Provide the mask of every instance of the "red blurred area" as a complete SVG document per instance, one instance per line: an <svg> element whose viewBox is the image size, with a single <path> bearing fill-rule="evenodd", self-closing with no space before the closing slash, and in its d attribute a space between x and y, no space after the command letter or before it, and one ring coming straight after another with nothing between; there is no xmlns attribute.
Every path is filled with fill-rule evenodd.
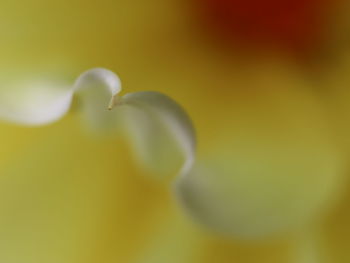
<svg viewBox="0 0 350 263"><path fill-rule="evenodd" d="M226 40L233 40L244 45L267 47L274 47L296 51L304 51L309 50L323 41L326 36L327 24L334 6L340 0L196 0L201 7L206 25L217 33Z"/></svg>

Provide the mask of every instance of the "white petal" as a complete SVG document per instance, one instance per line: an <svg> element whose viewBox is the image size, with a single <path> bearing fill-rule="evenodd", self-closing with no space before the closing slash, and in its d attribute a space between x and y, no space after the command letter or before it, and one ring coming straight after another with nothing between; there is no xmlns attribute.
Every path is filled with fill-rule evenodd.
<svg viewBox="0 0 350 263"><path fill-rule="evenodd" d="M113 106L118 94L121 90L121 83L119 78L116 74L109 70L100 68L94 68L96 69L89 70L79 76L74 86L74 90L79 103L80 108L79 113L82 115L83 123L90 131L101 133L111 132L115 132L115 129L118 124L118 118L117 114L111 112L110 110Z"/></svg>
<svg viewBox="0 0 350 263"><path fill-rule="evenodd" d="M45 81L29 80L22 83L16 83L6 89L1 90L0 99L0 119L19 124L30 125L41 125L53 122L59 119L69 110L72 97L72 90L63 85L58 84L50 81Z"/></svg>
<svg viewBox="0 0 350 263"><path fill-rule="evenodd" d="M121 82L119 78L116 74L109 70L101 68L96 68L89 70L81 74L76 81L74 88L76 90L87 89L85 88L93 87L95 88L99 86L102 86L109 91L109 93L113 96L117 95L121 90Z"/></svg>
<svg viewBox="0 0 350 263"><path fill-rule="evenodd" d="M127 94L122 97L116 97L121 90L121 83L119 77L108 69L96 68L87 71L80 75L73 86L60 85L55 82L41 81L17 83L13 89L8 89L8 93L0 97L0 119L26 125L43 125L56 121L68 112L74 96L79 99L80 112L84 120L84 123L94 130L100 132L121 130L120 121L122 116L127 127L127 134L131 135L131 139L137 154L144 163L155 172L176 174L181 169L180 173L185 174L192 166L195 148L195 135L190 119L182 108L174 101L168 97L157 92L139 92ZM118 109L110 111L114 106Z"/></svg>
<svg viewBox="0 0 350 263"><path fill-rule="evenodd" d="M66 114L71 105L73 94L84 92L84 90L97 90L97 93L109 93L109 97L105 107L106 109L110 99L114 96L121 90L119 78L111 71L104 69L97 68L85 72L78 78L74 86L69 87L67 84L63 84L50 80L27 80L15 83L11 86L1 90L0 99L0 119L20 124L29 125L43 125L56 121ZM91 96L89 99L94 102Z"/></svg>
<svg viewBox="0 0 350 263"><path fill-rule="evenodd" d="M173 100L167 96L157 92L148 91L144 92L129 93L122 97L118 104L128 106L125 112L125 118L131 136L131 140L141 160L146 160L147 164L153 171L160 170L161 173L167 173L172 171L171 164L182 162L180 174L186 174L192 166L194 159L196 142L195 137L195 132L190 119L184 110ZM177 151L181 156L182 160L173 160L179 157Z"/></svg>
<svg viewBox="0 0 350 263"><path fill-rule="evenodd" d="M197 163L190 172L185 176L178 178L175 188L179 202L188 214L198 222L216 231L239 238L248 239L256 239L289 233L317 220L318 217L324 217L337 200L341 191L342 180L338 175L341 171L336 160L330 156L326 157L321 154L312 156L314 160L309 163L297 160L291 160L290 166L284 165L280 168L278 163L264 166L250 160L237 163L233 160L226 160L227 166L209 161ZM248 164L252 174L243 173Z"/></svg>

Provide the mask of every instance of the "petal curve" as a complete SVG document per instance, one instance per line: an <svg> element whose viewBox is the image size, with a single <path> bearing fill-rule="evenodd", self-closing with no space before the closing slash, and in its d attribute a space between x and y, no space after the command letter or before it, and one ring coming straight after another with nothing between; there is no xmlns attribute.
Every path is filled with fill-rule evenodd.
<svg viewBox="0 0 350 263"><path fill-rule="evenodd" d="M149 91L130 93L120 97L118 96L121 90L121 82L118 76L110 70L99 68L94 68L81 74L72 86L66 85L61 85L51 81L24 82L16 85L22 87L16 93L12 90L5 96L0 96L0 119L19 124L33 126L49 124L60 119L69 111L74 97L79 97L80 111L85 123L94 130L102 131L126 128L126 133L130 135L137 154L153 172L160 170L161 173L186 174L193 165L195 150L195 133L190 119L184 110L173 100L167 96L158 92ZM127 121L121 123L121 118ZM118 124L125 123L124 127Z"/></svg>
<svg viewBox="0 0 350 263"><path fill-rule="evenodd" d="M151 153L155 146L151 144L144 144L149 141L146 131L148 127L144 127L150 123L155 126L156 126L158 122L159 130L163 129L163 132L168 134L179 148L184 158L183 164L180 170L180 175L184 175L188 173L193 164L195 155L196 141L195 131L190 119L182 107L169 97L158 92L149 91L137 92L124 95L118 103L120 105L130 106L140 111L135 114L142 114L147 113L150 119L148 123L137 122L137 118L126 118L129 122L129 127L132 126L130 132L134 133L134 137L141 138L138 140L132 140L132 142L137 143L136 148L139 148L139 151L150 154L150 156L156 155ZM155 164L152 165L157 167L157 160L155 160ZM169 145L165 145L166 148Z"/></svg>

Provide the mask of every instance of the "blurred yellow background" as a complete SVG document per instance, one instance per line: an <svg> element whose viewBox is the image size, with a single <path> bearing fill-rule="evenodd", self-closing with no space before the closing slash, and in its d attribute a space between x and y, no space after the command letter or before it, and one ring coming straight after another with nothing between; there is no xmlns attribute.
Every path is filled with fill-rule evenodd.
<svg viewBox="0 0 350 263"><path fill-rule="evenodd" d="M49 76L71 84L78 74L89 68L104 67L115 71L122 79L124 91L154 90L167 94L181 104L192 118L198 134L198 158L223 168L230 176L211 175L210 180L225 185L234 185L235 192L226 198L224 204L232 207L232 216L238 232L263 231L281 223L283 230L275 235L244 239L240 236L220 234L192 220L176 202L169 181L156 179L142 168L133 156L128 143L119 136L95 137L86 132L80 124L77 106L60 122L44 127L34 128L22 127L2 122L0 126L1 143L0 152L0 263L78 263L83 262L134 263L253 263L298 263L349 262L350 226L347 208L348 198L349 104L348 79L350 67L347 45L346 7L329 20L329 32L326 45L315 46L316 54L301 58L277 49L242 49L230 44L223 46L197 22L196 6L202 1L158 0L139 1L119 0L84 1L80 0L63 1L25 0L18 2L1 0L0 17L0 71L1 89L6 89L9 82L30 76ZM251 221L262 222L269 218L270 213L276 214L277 222L263 222L260 229ZM209 197L204 193L201 197L204 202ZM220 218L222 210L214 211Z"/></svg>

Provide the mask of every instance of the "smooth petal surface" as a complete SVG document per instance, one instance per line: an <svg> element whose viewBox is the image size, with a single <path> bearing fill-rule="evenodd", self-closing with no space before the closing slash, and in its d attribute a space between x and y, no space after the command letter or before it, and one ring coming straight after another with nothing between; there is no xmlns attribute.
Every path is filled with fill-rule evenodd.
<svg viewBox="0 0 350 263"><path fill-rule="evenodd" d="M1 89L0 100L0 119L11 122L24 125L41 125L50 123L56 121L66 114L70 107L72 96L72 90L69 89L68 86L60 85L54 82L50 81L27 80L20 83L15 83L6 89Z"/></svg>
<svg viewBox="0 0 350 263"><path fill-rule="evenodd" d="M126 131L126 134L131 135L131 141L138 156L154 172L161 174L168 174L185 173L191 168L194 159L195 145L195 134L191 121L183 109L174 101L165 95L157 92L138 92L127 94L122 97L116 97L121 90L121 83L119 77L111 71L101 68L96 68L87 71L80 75L73 86L69 88L58 85L54 86L51 82L39 83L28 83L24 82L23 89L19 89L16 93L8 92L8 96L3 96L4 103L0 103L0 118L17 123L27 125L43 125L56 121L66 114L70 108L75 95L78 100L79 112L90 129L100 132L122 130ZM121 118L125 120L125 128L121 124ZM111 111L115 106L115 110Z"/></svg>
<svg viewBox="0 0 350 263"><path fill-rule="evenodd" d="M125 119L132 142L141 160L145 160L149 167L154 172L162 174L167 173L175 174L178 170L178 164L181 164L180 174L186 174L192 166L194 160L196 141L195 136L195 132L190 119L184 110L172 99L158 92L146 92L129 93L122 97L119 104L127 106L125 110ZM177 171L172 170L177 168Z"/></svg>
<svg viewBox="0 0 350 263"><path fill-rule="evenodd" d="M51 80L23 80L14 84L6 89L1 89L0 110L0 119L20 124L29 125L42 125L51 123L59 119L69 111L74 93L83 94L84 100L88 99L90 104L96 105L95 101L101 102L92 95L109 93L109 100L121 90L121 86L120 81L117 75L110 71L105 69L96 68L85 72L79 76L74 86L71 86ZM105 106L107 109L108 100ZM100 106L99 104L96 108Z"/></svg>
<svg viewBox="0 0 350 263"><path fill-rule="evenodd" d="M260 68L260 78L256 80L261 90L241 90L241 94L230 97L231 103L227 112L222 111L216 132L211 140L212 144L206 155L199 158L193 170L186 176L180 178L176 186L182 205L197 221L223 233L236 237L248 239L256 239L289 233L303 226L316 222L330 213L331 209L341 198L345 178L344 153L333 138L334 131L328 124L327 114L325 114L323 105L314 94L306 89L295 88L304 85L304 81L291 76L289 71L280 70L278 76ZM246 78L246 85L252 84Z"/></svg>
<svg viewBox="0 0 350 263"><path fill-rule="evenodd" d="M209 160L196 166L191 173L179 180L176 188L181 203L187 212L199 222L215 230L237 238L250 239L258 239L290 232L312 222L317 222L316 218L324 216L339 192L339 182L335 175L337 171L336 162L319 164L308 164L296 159L299 163L290 166L284 171L277 168L273 170L258 159L248 161L234 162L236 167L230 168L226 165L212 165ZM318 163L325 162L328 156L314 156ZM250 166L249 162L254 162L255 167ZM312 184L313 190L309 189Z"/></svg>
<svg viewBox="0 0 350 263"><path fill-rule="evenodd" d="M72 90L75 92L78 102L78 108L80 105L79 113L82 115L83 123L90 131L101 133L110 131L114 132L116 127L118 127L118 116L109 111L113 106L116 97L121 90L121 82L119 78L116 74L109 70L101 68L96 68L87 71L81 74L76 81Z"/></svg>

